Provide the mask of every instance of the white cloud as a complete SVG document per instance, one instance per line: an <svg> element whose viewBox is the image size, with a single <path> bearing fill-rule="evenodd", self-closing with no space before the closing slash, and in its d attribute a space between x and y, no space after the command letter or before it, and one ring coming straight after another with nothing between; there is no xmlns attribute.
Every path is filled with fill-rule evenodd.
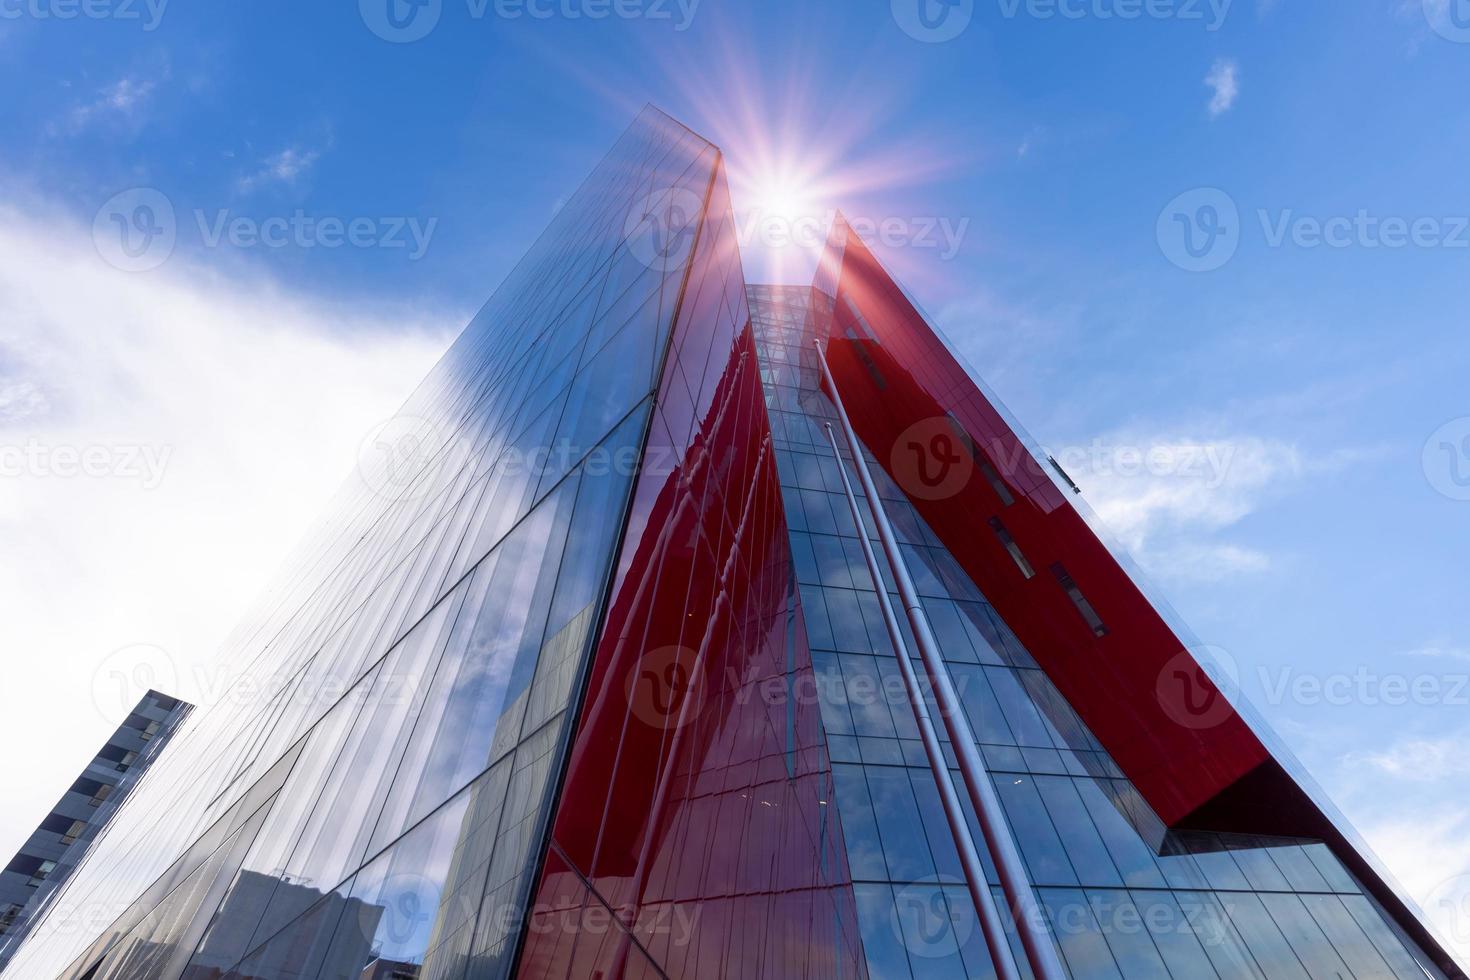
<svg viewBox="0 0 1470 980"><path fill-rule="evenodd" d="M75 132L85 128L95 122L110 121L132 121L143 109L157 88L157 81L134 76L125 77L101 90L93 100L72 109L68 119L71 130Z"/></svg>
<svg viewBox="0 0 1470 980"><path fill-rule="evenodd" d="M1399 792L1391 796L1394 814L1357 824L1362 836L1408 894L1419 905L1444 942L1464 961L1470 961L1470 812L1463 803L1463 774L1445 771L1443 793L1436 787L1408 801ZM1384 796L1379 786L1378 797Z"/></svg>
<svg viewBox="0 0 1470 980"><path fill-rule="evenodd" d="M1265 572L1273 566L1272 555L1221 537L1272 500L1299 488L1307 478L1322 478L1383 457L1380 447L1348 448L1310 455L1292 443L1258 436L1196 436L1134 429L1098 437L1089 444L1049 451L1086 491L1086 499L1118 542L1150 572L1175 580L1213 582L1235 576Z"/></svg>
<svg viewBox="0 0 1470 980"><path fill-rule="evenodd" d="M257 172L239 180L239 188L244 192L269 183L293 184L310 170L321 157L320 151L293 147L288 147L267 158Z"/></svg>
<svg viewBox="0 0 1470 980"><path fill-rule="evenodd" d="M1239 67L1237 61L1222 58L1216 61L1205 79L1205 83L1212 91L1212 96L1208 106L1208 112L1213 119L1232 109L1239 95Z"/></svg>
<svg viewBox="0 0 1470 980"><path fill-rule="evenodd" d="M0 853L12 853L118 722L116 703L93 703L111 652L137 644L155 644L171 657L179 696L198 699L221 641L357 463L359 446L375 424L392 415L462 323L457 315L430 318L320 305L255 273L227 275L175 258L158 271L130 276L102 263L86 229L42 208L0 204L0 458L10 475L0 475L0 654L7 668L0 690L0 713L13 731L30 732L26 751L4 755L5 808L0 808ZM162 469L158 483L118 468L107 475L59 477L28 461L15 475L16 452L31 447L48 463L64 452L114 454L133 446Z"/></svg>
<svg viewBox="0 0 1470 980"><path fill-rule="evenodd" d="M0 379L0 425L44 414L49 408L49 404L40 389L33 382Z"/></svg>
<svg viewBox="0 0 1470 980"><path fill-rule="evenodd" d="M1309 466L1296 447L1277 441L1251 437L1209 439L1124 432L1096 440L1091 445L1052 453L1085 488L1088 500L1109 529L1138 561L1154 572L1174 578L1212 581L1235 575L1265 571L1270 565L1269 555L1240 545L1212 539L1253 513L1269 495L1300 478Z"/></svg>
<svg viewBox="0 0 1470 980"><path fill-rule="evenodd" d="M1429 645L1420 648L1403 652L1402 656L1453 660L1470 662L1470 650L1446 645Z"/></svg>
<svg viewBox="0 0 1470 980"><path fill-rule="evenodd" d="M1417 737L1401 739L1383 750L1353 753L1346 760L1349 765L1364 765L1394 778L1416 782L1436 782L1447 778L1470 775L1470 731L1435 737Z"/></svg>

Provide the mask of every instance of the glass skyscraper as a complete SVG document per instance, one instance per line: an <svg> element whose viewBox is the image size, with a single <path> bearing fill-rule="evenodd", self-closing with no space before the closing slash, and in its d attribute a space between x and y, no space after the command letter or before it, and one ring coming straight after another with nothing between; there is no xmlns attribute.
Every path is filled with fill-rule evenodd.
<svg viewBox="0 0 1470 980"><path fill-rule="evenodd" d="M320 529L221 654L239 676L230 694L191 716L34 927L4 977L80 980L721 977L1395 978L1465 976L1323 799L1189 652L1189 644L1092 530L1067 485L968 374L876 258L839 221L814 285L746 285L719 149L652 108L619 141L386 429L380 457L349 480ZM910 688L902 667L923 660L926 675Z"/></svg>

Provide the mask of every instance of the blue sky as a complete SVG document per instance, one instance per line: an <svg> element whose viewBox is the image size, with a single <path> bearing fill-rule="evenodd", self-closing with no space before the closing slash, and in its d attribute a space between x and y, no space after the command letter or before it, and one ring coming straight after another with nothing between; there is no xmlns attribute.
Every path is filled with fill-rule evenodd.
<svg viewBox="0 0 1470 980"><path fill-rule="evenodd" d="M372 422L387 416L645 101L658 104L725 147L755 277L804 278L812 256L774 236L835 207L886 232L878 250L1039 441L1057 454L1198 635L1236 663L1242 686L1442 924L1470 944L1470 921L1444 901L1469 894L1470 614L1464 569L1470 514L1470 346L1464 285L1470 266L1470 14L1459 0L966 0L922 26L915 0L808 3L720 0L431 1L412 43L386 26L386 2L205 4L99 0L88 17L64 0L0 1L0 365L0 446L40 445L41 459L0 480L0 601L15 679L0 696L6 715L47 734L45 751L0 762L22 797L0 817L0 851L11 851L109 729L111 675L145 664L195 698L207 694L209 654L351 465ZM145 271L121 272L92 238L117 194L161 194L175 217L173 250ZM110 451L102 476L57 476L57 445ZM357 225L359 244L330 247L330 221ZM250 236L274 228L284 236L274 248Z"/></svg>

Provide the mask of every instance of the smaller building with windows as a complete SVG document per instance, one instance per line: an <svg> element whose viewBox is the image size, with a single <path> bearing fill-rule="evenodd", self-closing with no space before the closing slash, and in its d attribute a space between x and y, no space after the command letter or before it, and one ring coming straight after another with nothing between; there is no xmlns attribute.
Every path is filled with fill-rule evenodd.
<svg viewBox="0 0 1470 980"><path fill-rule="evenodd" d="M193 707L180 700L149 690L11 860L0 871L0 971L6 966L31 920L77 864L135 783Z"/></svg>

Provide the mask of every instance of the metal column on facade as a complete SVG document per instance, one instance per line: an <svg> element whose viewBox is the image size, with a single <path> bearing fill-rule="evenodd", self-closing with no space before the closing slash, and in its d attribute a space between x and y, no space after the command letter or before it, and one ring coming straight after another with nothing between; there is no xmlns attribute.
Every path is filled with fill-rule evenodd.
<svg viewBox="0 0 1470 980"><path fill-rule="evenodd" d="M897 540L828 365L821 340L815 342L819 366L843 431L908 619L971 800L1036 980L1065 980L1066 976L999 798L981 758L977 742L954 687Z"/></svg>
<svg viewBox="0 0 1470 980"><path fill-rule="evenodd" d="M836 458L844 492L857 528L862 552L877 593L878 602L922 740L928 762L934 776L944 810L963 868L968 889L979 917L997 975L1002 980L1021 980L1018 971L976 847L915 670L870 542L866 534L861 509L841 461L842 456L832 425L827 422L825 429Z"/></svg>

